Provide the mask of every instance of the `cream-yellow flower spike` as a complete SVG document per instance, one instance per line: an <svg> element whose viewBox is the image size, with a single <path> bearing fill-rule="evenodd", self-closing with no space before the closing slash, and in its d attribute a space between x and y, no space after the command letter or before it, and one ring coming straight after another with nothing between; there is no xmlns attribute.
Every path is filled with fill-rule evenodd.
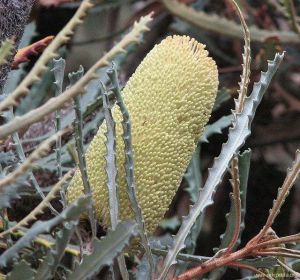
<svg viewBox="0 0 300 280"><path fill-rule="evenodd" d="M194 151L197 143L209 118L213 106L218 85L218 76L216 64L212 58L208 57L208 53L204 48L205 46L186 36L169 36L152 49L138 67L126 85L122 93L131 118L135 169L135 177L137 189L137 194L144 218L147 232L153 233L167 210L177 190ZM108 226L110 220L105 166L106 138L104 134L107 125L102 124L87 150L86 157L88 174L93 193L97 217L102 221L103 225ZM117 165L118 169L117 180L119 188L119 208L121 221L133 217L126 191L124 146L122 138L121 113L116 105L112 110L116 125ZM68 188L68 199L71 203L84 192L79 170L77 171Z"/></svg>

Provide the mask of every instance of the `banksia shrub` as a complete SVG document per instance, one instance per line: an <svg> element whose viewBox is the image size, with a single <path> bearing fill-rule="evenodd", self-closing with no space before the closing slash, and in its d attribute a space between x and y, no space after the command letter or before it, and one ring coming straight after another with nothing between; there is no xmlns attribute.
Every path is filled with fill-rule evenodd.
<svg viewBox="0 0 300 280"><path fill-rule="evenodd" d="M217 1L208 1L201 9L195 8L191 1L177 0L145 1L104 1L85 0L55 8L58 13L37 6L46 2L59 4L66 1L1 0L0 8L0 57L0 279L111 279L188 280L204 278L237 279L246 275L266 279L299 278L300 242L295 207L299 200L287 201L284 211L280 211L300 174L300 158L299 141L294 137L297 129L295 53L300 39L295 21L297 8L294 0L263 12L278 29L267 30L252 16L252 28L248 27L237 0L226 1L226 9ZM122 90L119 85L117 67L125 76L139 58L142 50L138 46L146 32L150 32L144 51L162 37L166 38L149 52ZM205 38L212 55L218 58L219 71L203 45L187 36L167 36L171 33L192 34L197 38ZM277 53L268 63L264 59L290 43L289 54L284 60L284 53ZM69 73L69 83L66 87L66 73L78 66L79 60L88 69ZM288 21L277 12L287 8L293 30L287 31ZM183 195L176 198L176 204L169 206L183 178ZM42 52L38 60L27 66L18 64L32 59L38 50ZM140 17L129 30L128 22L149 10L156 12ZM263 98L277 72L277 80L267 98ZM32 3L37 2L30 16L36 23L26 25ZM261 219L267 205L272 202L272 206L264 223ZM166 234L152 236L159 223ZM296 150L293 162L286 164L293 146ZM168 207L174 215L160 223ZM237 38L244 39L243 54L238 58L240 43ZM90 226L77 223L80 217L87 217ZM102 223L107 232L98 231L97 223ZM239 15L240 25L233 17L233 10ZM205 256L205 252L212 252L212 244L216 253L212 256ZM281 171L289 166L284 181ZM279 186L277 198L270 194ZM86 16L90 19L77 31ZM78 159L78 170L74 169L74 159ZM261 110L257 120L253 122L257 110ZM282 62L284 71L276 72ZM227 196L230 185L232 190L229 201ZM248 141L253 125L255 133ZM89 139L89 146L84 146L84 139ZM73 15L63 28L64 20ZM251 10L258 12L253 5L249 4ZM252 49L251 43L261 42ZM220 240L217 234L224 228ZM201 256L196 255L201 244ZM36 34L43 39L36 42ZM113 43L120 33L119 42ZM212 113L211 123L206 124ZM100 49L106 52L99 56ZM236 64L241 59L241 68ZM233 41L223 37L234 37ZM130 262L125 261L129 253ZM68 42L68 48L61 48ZM204 176L200 173L207 168Z"/></svg>
<svg viewBox="0 0 300 280"><path fill-rule="evenodd" d="M137 188L137 194L144 218L147 232L153 232L164 215L177 190L183 175L191 158L204 127L208 120L213 106L218 85L218 76L216 64L212 58L208 57L208 53L202 44L186 36L168 37L152 49L138 67L122 92L127 107L131 118L135 168L135 176ZM109 225L110 221L106 181L105 160L106 124L102 124L87 151L86 155L89 180L92 187L96 213L105 226ZM133 217L126 191L124 146L122 138L122 114L116 105L111 112L116 122L116 152L118 172L117 179L119 188L120 218L122 220ZM68 189L68 198L71 203L83 193L83 186L80 172L77 171Z"/></svg>

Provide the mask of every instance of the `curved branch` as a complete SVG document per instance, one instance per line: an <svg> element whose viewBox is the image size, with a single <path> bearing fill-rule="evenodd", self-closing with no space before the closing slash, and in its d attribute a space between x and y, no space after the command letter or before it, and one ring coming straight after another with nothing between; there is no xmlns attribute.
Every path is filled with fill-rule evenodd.
<svg viewBox="0 0 300 280"><path fill-rule="evenodd" d="M209 15L206 13L201 11L197 11L190 7L175 0L161 0L162 2L169 11L176 16L200 28L220 34L231 37L236 38L243 39L242 27L240 24L236 24L234 21L215 15ZM289 31L276 31L266 30L260 29L254 26L250 26L249 30L251 34L251 38L252 42L258 42L263 43L269 38L275 37L279 39L282 43L287 43L300 44L300 39L299 34Z"/></svg>

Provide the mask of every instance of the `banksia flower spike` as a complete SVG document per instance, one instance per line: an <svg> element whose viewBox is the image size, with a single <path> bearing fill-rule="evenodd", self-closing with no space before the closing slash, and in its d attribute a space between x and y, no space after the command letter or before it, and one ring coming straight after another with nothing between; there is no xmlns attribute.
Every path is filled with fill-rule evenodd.
<svg viewBox="0 0 300 280"><path fill-rule="evenodd" d="M122 93L131 118L132 128L132 137L134 153L137 194L144 218L147 232L153 233L167 210L177 190L194 151L197 143L210 116L218 86L218 76L216 64L212 58L208 57L208 53L204 48L205 46L186 36L173 36L168 37L152 49L138 67L128 82ZM110 220L106 182L105 159L106 125L102 124L87 151L86 157L88 173L93 192L96 214L105 226L109 226ZM119 187L120 219L124 220L133 217L126 191L124 144L122 138L122 116L119 109L116 105L111 111L116 122L116 152L118 172L117 182ZM83 193L83 187L80 172L76 172L68 189L68 199L71 203Z"/></svg>

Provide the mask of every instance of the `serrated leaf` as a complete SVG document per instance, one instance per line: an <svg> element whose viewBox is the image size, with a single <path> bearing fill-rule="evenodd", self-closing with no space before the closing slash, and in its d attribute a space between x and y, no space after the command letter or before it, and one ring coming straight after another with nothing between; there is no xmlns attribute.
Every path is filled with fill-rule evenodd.
<svg viewBox="0 0 300 280"><path fill-rule="evenodd" d="M20 116L41 105L47 96L49 96L49 92L51 88L53 81L53 76L49 69L42 76L40 81L33 85L29 93L25 97L21 103L16 107L16 112L14 113L18 116ZM53 133L51 135L55 133L53 131Z"/></svg>
<svg viewBox="0 0 300 280"><path fill-rule="evenodd" d="M24 247L28 246L33 239L38 235L44 233L50 232L52 228L65 221L71 221L76 219L85 211L90 207L91 201L90 197L81 197L72 204L71 204L61 213L57 216L47 221L36 221L33 225L22 238L21 238L11 247L4 252L0 257L0 267L5 267L9 261L10 261L14 258L18 258L20 252Z"/></svg>
<svg viewBox="0 0 300 280"><path fill-rule="evenodd" d="M119 202L118 198L116 177L117 177L116 152L116 125L112 115L111 108L109 104L108 94L104 86L102 90L103 106L106 125L106 130L105 134L106 140L105 144L106 148L106 153L105 158L106 162L107 184L108 191L109 195L109 204L110 218L112 229L114 230L118 222L119 210Z"/></svg>
<svg viewBox="0 0 300 280"><path fill-rule="evenodd" d="M130 115L127 108L122 96L118 79L117 74L116 66L112 63L112 68L107 71L107 75L108 75L111 81L112 85L112 91L115 95L116 99L116 103L119 108L123 118L122 122L123 134L122 136L124 144L125 162L126 186L126 190L130 203L132 209L135 217L136 222L138 223L142 246L144 247L146 255L148 259L150 267L150 278L154 270L154 266L153 257L150 248L148 237L145 229L145 225L143 215L137 198L135 177L134 168L133 146L132 143L132 127L131 122Z"/></svg>
<svg viewBox="0 0 300 280"><path fill-rule="evenodd" d="M214 123L206 126L203 135L200 140L198 145L193 155L190 163L187 169L187 171L184 177L188 184L188 186L185 190L190 194L191 200L194 204L197 199L199 195L200 187L202 185L202 181L200 169L200 153L201 147L199 144L202 142L208 142L208 138L213 134L222 133L222 129L228 126L232 123L233 117L232 115L222 117ZM192 228L190 233L187 238L185 243L186 245L186 250L188 254L193 254L195 249L197 239L201 230L202 225L203 217L197 219L197 220ZM183 270L182 271L186 269L185 265L183 265Z"/></svg>
<svg viewBox="0 0 300 280"><path fill-rule="evenodd" d="M64 59L62 58L58 58L60 59L53 59L53 63L54 65L52 69L51 70L53 73L55 80L54 84L55 86L55 96L57 96L61 94L63 90L63 84L65 67L66 63ZM55 149L57 165L57 172L59 179L60 177L61 179L63 171L62 173L61 155L62 153L61 149L62 145L61 140L61 136L56 142L56 147ZM61 110L57 110L55 113L55 130L56 132L60 130L61 130ZM60 191L62 203L64 208L66 203L65 200L65 191L64 189Z"/></svg>
<svg viewBox="0 0 300 280"><path fill-rule="evenodd" d="M19 199L20 197L19 192L22 186L23 186L27 176L22 176L18 178L14 184L11 184L3 188L0 193L0 210L2 210L4 208L10 208L11 206L11 201L14 199Z"/></svg>
<svg viewBox="0 0 300 280"><path fill-rule="evenodd" d="M199 215L202 214L205 208L213 203L212 197L225 172L232 157L240 148L244 144L245 140L251 133L250 127L257 108L264 94L279 66L284 56L284 52L283 54L276 54L274 60L268 62L268 68L267 72L262 72L260 81L254 85L251 95L245 99L244 108L241 113L234 113L234 126L230 128L227 143L223 144L221 152L218 158L215 159L213 166L209 170L209 175L196 203L190 210L189 215L183 218L182 224L176 236L175 236L173 245L170 249L164 263L163 269L159 278L161 280L165 278L171 266L176 263L176 256L185 246L185 240Z"/></svg>
<svg viewBox="0 0 300 280"><path fill-rule="evenodd" d="M33 280L35 275L35 271L31 268L30 264L25 261L26 260L21 260L21 261L15 264L12 271L9 274L6 278L8 280L21 280L19 279Z"/></svg>
<svg viewBox="0 0 300 280"><path fill-rule="evenodd" d="M200 142L205 143L209 142L208 139L211 136L215 134L221 134L223 129L227 127L231 124L233 120L233 116L231 115L227 115L229 116L224 116L212 124L206 126L202 136L200 140Z"/></svg>
<svg viewBox="0 0 300 280"><path fill-rule="evenodd" d="M38 268L37 273L35 280L42 280L53 279L50 277L52 277L57 267L65 252L65 248L66 248L74 232L77 222L70 222L64 224L62 229L56 233L56 236L54 248L49 251L46 257Z"/></svg>
<svg viewBox="0 0 300 280"><path fill-rule="evenodd" d="M238 165L240 185L241 212L241 216L239 237L236 243L232 249L236 249L239 245L241 240L241 236L245 227L245 222L244 224L245 219L246 209L246 198L247 192L248 178L250 167L251 150L249 149L238 155ZM222 234L220 238L221 240L221 245L217 248L213 250L216 252L221 249L227 248L233 236L235 228L236 214L236 209L234 205L234 200L233 196L230 196L231 203L230 212L226 214L227 225L224 234ZM209 277L211 280L218 279L226 272L227 267L223 267L218 269L211 272Z"/></svg>
<svg viewBox="0 0 300 280"><path fill-rule="evenodd" d="M66 61L62 58L58 58L60 59L53 59L53 67L51 70L53 73L55 80L54 85L55 83L56 91L56 95L58 95L62 93L63 82L64 78L65 62Z"/></svg>
<svg viewBox="0 0 300 280"><path fill-rule="evenodd" d="M91 255L87 255L83 257L82 261L68 277L67 280L73 280L90 279L94 275L100 271L104 266L108 266L112 264L115 257L121 253L125 247L125 246L129 244L130 239L138 234L138 225L133 222L127 222L125 223L119 223L114 231L109 231L106 237L100 240L96 239L94 240L92 245L93 249L93 253Z"/></svg>
<svg viewBox="0 0 300 280"><path fill-rule="evenodd" d="M250 164L251 150L247 150L243 153L238 155L239 167L240 190L241 208L241 219L239 239L234 247L235 249L240 243L241 235L245 227L244 221L246 209L246 203L247 187ZM219 249L223 249L227 247L231 240L233 235L236 217L235 209L234 204L233 198L231 196L231 205L230 212L226 216L227 221L227 225L225 233L221 237L221 244Z"/></svg>
<svg viewBox="0 0 300 280"><path fill-rule="evenodd" d="M103 63L103 69L98 69L95 73L99 79L100 76L103 82L103 74L107 70L104 66L108 64L114 57L117 61L119 65L124 62L126 58L124 55L124 50L132 49L133 45L136 45L140 40L141 35L148 30L147 26L151 19L150 15L145 17L141 18L141 20L135 24L133 29L119 42L118 47L116 47L110 52L106 54L102 59L106 61ZM83 116L85 117L100 107L98 101L101 100L97 98L98 96L99 86L99 82L95 80L91 80L88 84L86 88L87 94L84 95L81 101L83 101L81 105L82 105ZM99 123L103 121L104 117L101 113L97 115L97 120L95 119L87 124L85 126L87 133L99 127ZM74 118L74 112L71 112L64 117L62 121L62 128L69 126L73 122ZM51 172L55 169L53 164L49 169ZM51 131L45 135L52 135L54 131ZM51 155L52 161L55 155ZM90 110L91 106L93 108ZM68 159L71 158L67 156Z"/></svg>

